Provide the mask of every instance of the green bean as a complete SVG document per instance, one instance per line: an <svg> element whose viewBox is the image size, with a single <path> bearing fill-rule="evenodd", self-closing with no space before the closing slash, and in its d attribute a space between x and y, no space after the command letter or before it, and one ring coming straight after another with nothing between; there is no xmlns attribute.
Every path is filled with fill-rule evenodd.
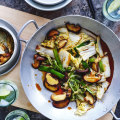
<svg viewBox="0 0 120 120"><path fill-rule="evenodd" d="M89 39L88 41L84 42L77 46L77 48L79 48L83 46L87 45L91 42L90 41Z"/></svg>
<svg viewBox="0 0 120 120"><path fill-rule="evenodd" d="M65 75L64 75L61 73L47 66L45 66L41 65L38 69L41 71L43 71L51 73L62 79L63 79Z"/></svg>
<svg viewBox="0 0 120 120"><path fill-rule="evenodd" d="M103 63L100 59L99 64L100 72L104 72L104 68Z"/></svg>

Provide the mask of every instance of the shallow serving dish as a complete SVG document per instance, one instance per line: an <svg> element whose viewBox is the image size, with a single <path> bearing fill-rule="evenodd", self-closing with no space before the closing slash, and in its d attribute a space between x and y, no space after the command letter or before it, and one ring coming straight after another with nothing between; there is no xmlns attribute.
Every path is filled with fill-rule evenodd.
<svg viewBox="0 0 120 120"><path fill-rule="evenodd" d="M59 119L63 120L67 119L86 120L94 120L99 118L111 111L112 115L113 113L111 110L113 106L117 103L120 97L120 89L119 84L120 86L120 79L119 81L120 75L120 70L118 66L120 66L120 61L119 63L120 57L120 52L116 52L120 50L120 43L118 37L108 28L102 24L90 18L81 16L64 16L66 17L61 17L53 20L44 25L43 27L39 28L37 26L37 31L27 43L24 52L21 63L21 81L25 92L29 100L34 107L42 114L51 119ZM41 43L44 39L47 32L53 28L56 28L60 26L63 26L65 22L68 22L77 24L77 23L81 25L82 27L87 29L91 31L97 35L100 35L103 41L107 44L110 49L112 56L114 60L114 72L113 79L109 88L105 94L103 100L101 101L96 102L94 109L92 109L82 116L78 116L74 115L75 109L76 111L76 106L74 102L70 103L68 107L72 107L72 110L68 110L67 108L61 109L54 108L48 101L49 100L52 93L46 90L43 85L42 80L42 73L39 71L32 68L31 64L33 61L33 56L35 53L35 49L36 45ZM38 91L35 85L37 82L40 86L42 90ZM23 30L30 22L28 22L23 27L20 32L19 35ZM35 73L36 74L38 75L36 77Z"/></svg>
<svg viewBox="0 0 120 120"><path fill-rule="evenodd" d="M25 0L29 5L39 10L48 11L53 11L58 10L64 7L69 4L72 0L65 0L62 2L58 4L54 5L48 5L50 6L46 5L42 5L38 3L34 2L36 1L30 0Z"/></svg>

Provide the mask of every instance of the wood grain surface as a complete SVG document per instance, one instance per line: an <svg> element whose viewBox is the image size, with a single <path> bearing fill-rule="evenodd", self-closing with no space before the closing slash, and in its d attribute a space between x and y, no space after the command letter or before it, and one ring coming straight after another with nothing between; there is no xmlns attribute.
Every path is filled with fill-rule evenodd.
<svg viewBox="0 0 120 120"><path fill-rule="evenodd" d="M33 15L23 12L9 8L1 6L0 7L0 18L6 20L10 23L15 27L17 31L19 31L23 24L26 22L31 19L34 19L38 24L40 26L44 24L50 20L48 19L46 19L42 17L40 17ZM11 80L16 83L19 89L20 95L19 93L19 98L17 100L13 105L18 107L22 108L36 112L38 111L31 105L26 96L23 90L20 79L20 60L19 62L15 68L16 69L14 69L9 73L8 74L1 77L0 76L0 80L5 79ZM29 25L23 33L21 37L26 40L30 39L30 38L35 31L36 31L33 25L31 25L33 24ZM98 120L112 120L112 117L109 113L107 114L100 119ZM25 46L22 42L22 50L23 52ZM7 14L4 14L5 13Z"/></svg>

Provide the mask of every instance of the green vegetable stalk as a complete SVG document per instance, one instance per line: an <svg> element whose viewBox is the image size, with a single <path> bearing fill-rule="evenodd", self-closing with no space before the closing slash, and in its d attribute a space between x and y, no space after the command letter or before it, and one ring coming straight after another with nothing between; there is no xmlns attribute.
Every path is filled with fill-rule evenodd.
<svg viewBox="0 0 120 120"><path fill-rule="evenodd" d="M51 73L62 79L63 79L65 75L64 75L61 73L47 66L45 66L41 65L38 69L41 71L43 71Z"/></svg>
<svg viewBox="0 0 120 120"><path fill-rule="evenodd" d="M55 49L53 50L54 56L58 66L60 67L61 71L65 72L65 70L62 65L59 55L57 49Z"/></svg>
<svg viewBox="0 0 120 120"><path fill-rule="evenodd" d="M89 39L88 41L84 42L77 46L77 48L79 48L83 46L87 45L91 42L90 41Z"/></svg>
<svg viewBox="0 0 120 120"><path fill-rule="evenodd" d="M76 46L74 49L76 53L75 57L79 57L79 54L77 48L76 50Z"/></svg>
<svg viewBox="0 0 120 120"><path fill-rule="evenodd" d="M57 60L53 60L53 65L52 65L54 69L62 72L65 72L65 69L60 67L60 65L59 67L56 61Z"/></svg>
<svg viewBox="0 0 120 120"><path fill-rule="evenodd" d="M83 61L82 60L82 64L84 68L85 69L89 68L89 66L87 62Z"/></svg>
<svg viewBox="0 0 120 120"><path fill-rule="evenodd" d="M103 63L100 59L99 64L100 72L104 72L104 68Z"/></svg>
<svg viewBox="0 0 120 120"><path fill-rule="evenodd" d="M92 56L89 60L90 63L95 62L95 58L93 57Z"/></svg>

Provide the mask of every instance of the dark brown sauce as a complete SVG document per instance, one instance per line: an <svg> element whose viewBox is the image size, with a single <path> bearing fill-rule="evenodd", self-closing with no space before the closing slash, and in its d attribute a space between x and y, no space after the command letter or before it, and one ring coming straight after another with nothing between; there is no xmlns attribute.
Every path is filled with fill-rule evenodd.
<svg viewBox="0 0 120 120"><path fill-rule="evenodd" d="M114 67L114 61L111 53L110 50L107 45L102 39L101 41L101 45L104 53L107 52L107 56L109 57L109 61L111 73L111 76L108 78L107 79L108 82L111 83L113 77Z"/></svg>
<svg viewBox="0 0 120 120"><path fill-rule="evenodd" d="M37 90L41 91L41 89L40 85L36 83L36 86Z"/></svg>
<svg viewBox="0 0 120 120"><path fill-rule="evenodd" d="M48 100L49 103L52 101Z"/></svg>
<svg viewBox="0 0 120 120"><path fill-rule="evenodd" d="M37 76L37 74L34 75Z"/></svg>
<svg viewBox="0 0 120 120"><path fill-rule="evenodd" d="M71 110L73 108L69 107L68 106L68 110Z"/></svg>

